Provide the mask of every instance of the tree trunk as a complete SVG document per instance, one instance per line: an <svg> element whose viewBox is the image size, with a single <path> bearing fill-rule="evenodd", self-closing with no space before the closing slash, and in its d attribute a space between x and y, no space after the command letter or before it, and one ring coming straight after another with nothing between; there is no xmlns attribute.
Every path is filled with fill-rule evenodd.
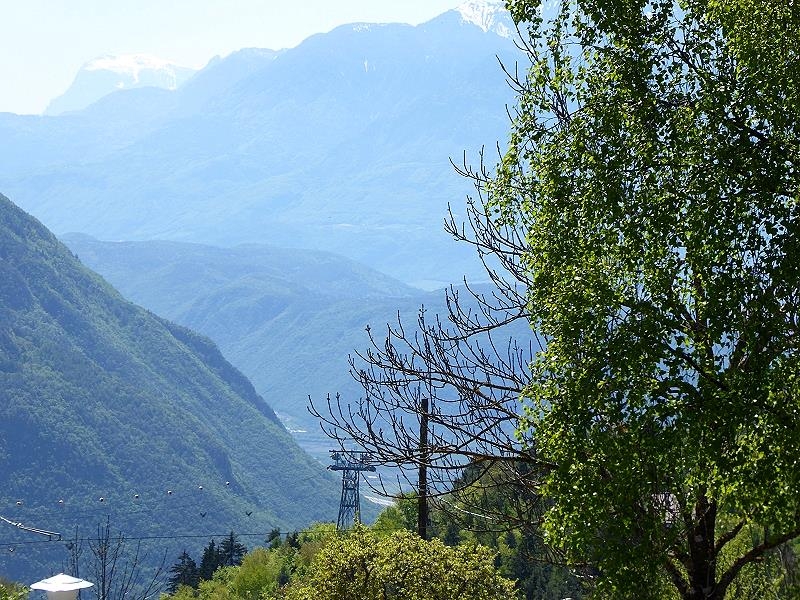
<svg viewBox="0 0 800 600"><path fill-rule="evenodd" d="M721 600L724 595L724 590L720 590L717 585L715 535L716 516L717 508L715 501L710 501L703 493L697 500L694 510L694 524L688 531L689 559L688 569L689 581L689 589L685 600Z"/></svg>

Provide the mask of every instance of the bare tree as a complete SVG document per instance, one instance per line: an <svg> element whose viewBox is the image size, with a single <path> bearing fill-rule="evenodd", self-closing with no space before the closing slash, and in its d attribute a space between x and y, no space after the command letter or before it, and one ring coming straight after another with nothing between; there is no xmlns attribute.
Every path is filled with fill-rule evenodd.
<svg viewBox="0 0 800 600"><path fill-rule="evenodd" d="M110 519L107 519L105 525L98 524L97 536L88 540L89 558L90 562L88 569L93 577L95 585L92 589L97 600L144 600L160 593L164 586L164 580L166 553L148 576L145 572L145 567L148 563L146 552L142 552L141 542L137 541L130 551L128 542L121 532L114 536L111 532Z"/></svg>
<svg viewBox="0 0 800 600"><path fill-rule="evenodd" d="M358 401L329 396L324 406L311 405L310 412L321 420L323 431L343 448L352 444L370 453L375 464L398 467L399 488L414 486L423 501L418 512L424 515L427 495L442 508L472 512L476 486L495 487L526 492L515 496L531 500L524 508L517 503L514 515L504 508L502 514L486 515L488 527L534 526L539 512L535 492L542 471L529 440L517 437L523 412L519 397L529 381L528 365L541 343L531 328L526 293L530 282L523 264L526 246L523 225L496 214L486 195L490 178L481 153L479 169L474 170L465 163L455 169L475 183L478 199L468 198L463 223L450 208L444 229L456 239L473 246L488 275L488 284L452 286L445 292L446 313L431 315L423 306L411 327L398 316L397 322L387 327L385 338L368 327L368 348L350 357L351 373L365 391ZM382 480L379 491L390 496L398 490ZM474 476L461 478L465 465L470 464ZM470 487L469 495L457 496L461 488ZM416 482L411 479L412 469L420 475Z"/></svg>
<svg viewBox="0 0 800 600"><path fill-rule="evenodd" d="M83 553L83 540L79 538L77 525L76 526L73 539L65 543L65 546L68 552L68 559L69 563L62 571L69 573L76 578L80 578L80 573L81 557ZM79 590L79 598L81 593Z"/></svg>

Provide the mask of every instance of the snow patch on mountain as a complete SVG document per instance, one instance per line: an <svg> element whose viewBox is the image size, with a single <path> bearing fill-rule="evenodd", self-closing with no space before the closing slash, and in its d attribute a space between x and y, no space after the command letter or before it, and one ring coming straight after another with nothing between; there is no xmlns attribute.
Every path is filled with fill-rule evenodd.
<svg viewBox="0 0 800 600"><path fill-rule="evenodd" d="M116 91L142 87L154 87L170 90L174 90L196 73L196 69L185 67L158 57L146 54L131 54L127 55L105 55L87 62L79 71L70 87L60 96L52 100L44 112L48 115L55 115L83 109L105 96Z"/></svg>
<svg viewBox="0 0 800 600"><path fill-rule="evenodd" d="M157 72L167 77L167 89L175 89L178 84L178 72L187 70L187 68L158 57L146 54L133 54L131 55L106 55L95 59L85 64L83 69L87 71L108 71L129 77L134 84L138 84L140 80L140 73L144 71Z"/></svg>
<svg viewBox="0 0 800 600"><path fill-rule="evenodd" d="M493 32L504 37L511 37L513 30L513 24L510 17L510 13L506 10L503 2L496 0L468 0L457 7L455 10L460 13L462 22L469 23L478 26L485 32Z"/></svg>

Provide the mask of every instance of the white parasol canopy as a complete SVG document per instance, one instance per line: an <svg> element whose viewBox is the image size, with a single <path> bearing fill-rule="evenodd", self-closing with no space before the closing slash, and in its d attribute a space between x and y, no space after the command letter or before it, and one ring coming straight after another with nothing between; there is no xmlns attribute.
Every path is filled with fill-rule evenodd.
<svg viewBox="0 0 800 600"><path fill-rule="evenodd" d="M80 589L91 587L93 583L60 573L52 577L42 580L31 585L31 589L40 590L44 590L47 594L48 600L75 600Z"/></svg>
<svg viewBox="0 0 800 600"><path fill-rule="evenodd" d="M90 582L60 573L54 576L35 583L30 586L33 589L48 591L73 591L93 586L94 584Z"/></svg>

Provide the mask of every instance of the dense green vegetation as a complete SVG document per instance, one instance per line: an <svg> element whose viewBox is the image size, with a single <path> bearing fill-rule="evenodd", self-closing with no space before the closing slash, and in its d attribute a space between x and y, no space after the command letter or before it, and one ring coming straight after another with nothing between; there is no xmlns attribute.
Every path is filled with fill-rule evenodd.
<svg viewBox="0 0 800 600"><path fill-rule="evenodd" d="M507 515L509 510L508 502L521 500L511 497L502 487L477 485L458 494L446 495L434 500L431 508L428 534L449 545L470 545L479 544L495 552L494 564L499 574L516 582L516 588L523 597L530 600L560 600L568 597L578 600L591 588L589 579L577 576L560 561L560 557L544 544L534 513L528 513L517 524L501 519L501 515ZM412 494L403 498L380 514L374 525L375 529L381 531L407 530L414 531L417 525L417 498Z"/></svg>
<svg viewBox="0 0 800 600"><path fill-rule="evenodd" d="M0 600L24 600L27 596L29 590L20 585L4 579L0 579Z"/></svg>
<svg viewBox="0 0 800 600"><path fill-rule="evenodd" d="M331 525L317 525L304 532L291 534L283 541L279 535L273 538L269 548L258 547L243 557L240 564L220 566L210 578L198 578L196 585L176 586L171 598L175 600L198 598L205 600L237 600L283 598L299 600L316 598L320 600L375 599L379 600L415 598L419 600L504 600L516 597L513 582L502 577L493 565L493 552L486 547L471 543L448 547L439 540L425 541L408 531L400 529L392 532L360 525L347 532L337 533ZM183 569L191 558L182 554L175 566Z"/></svg>
<svg viewBox="0 0 800 600"><path fill-rule="evenodd" d="M317 593L325 598L380 597L374 586L388 585L388 590L402 578L407 586L397 597L442 598L457 580L471 581L479 573L494 585L500 576L513 583L514 592L507 591L508 596L537 600L582 599L591 589L592 571L577 576L559 561L558 556L543 543L541 531L535 521L535 505L542 501L524 490L509 491L508 487L498 486L495 474L486 473L479 465L469 465L454 483L459 491L432 500L428 533L430 542L423 542L417 535L417 496L407 493L394 505L383 510L371 527L360 526L348 533L336 532L332 524L318 524L304 531L283 535L276 528L266 537L267 547L255 547L241 562L241 569L225 569L223 544L235 545L232 533L220 545L211 539L198 562L184 552L171 568L170 590L177 597L200 597L209 600L222 597L304 598ZM520 520L515 524L497 517L509 511L511 503L521 510ZM479 598L481 587L471 592L463 589L452 598ZM190 589L179 590L181 582L189 582Z"/></svg>
<svg viewBox="0 0 800 600"><path fill-rule="evenodd" d="M199 564L192 559L188 552L184 549L180 555L177 562L170 567L167 582L167 591L173 594L182 586L197 588L201 581L210 580L218 569L223 567L240 565L247 552L246 546L241 542L234 532L230 532L218 545L214 539L210 540L203 550Z"/></svg>
<svg viewBox="0 0 800 600"><path fill-rule="evenodd" d="M174 599L438 598L571 597L710 600L798 596L797 539L800 534L800 389L798 385L800 202L800 16L792 3L698 0L573 0L557 3L555 14L543 14L537 0L508 0L525 36L532 68L515 83L519 94L509 146L495 174L470 171L482 195L472 225L479 251L490 253L517 278L506 296L476 297L486 312L450 311L456 333L440 326L377 344L366 379L367 397L356 410L344 409L328 423L373 444L382 460L434 469L457 469L475 460L434 504L427 541L407 531L414 526L413 497L384 512L373 529L359 526L343 536L322 525L283 540L273 529L270 546L247 553L230 538L207 546L198 565L185 550L171 570ZM189 408L184 388L211 403L185 369L188 350L205 358L201 368L247 397L231 412L241 425L253 410L274 427L275 419L231 367L215 363L216 349L193 334L132 309L84 306L68 284L55 293L41 284L76 266L65 256L54 270L48 239L18 253L19 236L10 235L0 254L15 257L0 293L15 324L1 341L10 407L27 397L16 373L29 376L49 406L35 406L3 432L3 441L33 443L50 474L111 451L84 421L101 415L105 426L120 418L105 405L90 404L95 395L136 402L135 422L153 418L147 398L127 397L105 380L119 370L147 383L139 368L164 385L142 350L133 365L120 350L135 339L158 351L158 363L185 386L170 393ZM507 363L487 365L479 346L468 343L505 322L483 324L496 300L511 320L524 319L541 337L531 362L511 344ZM89 463L85 485L120 483L134 464ZM67 421L70 440L49 456L35 432ZM90 410L77 422L59 401L89 384L72 411ZM389 413L398 406L408 411L382 429L370 408ZM255 465L224 463L239 487ZM119 333L100 335L116 319L133 324L137 335ZM466 407L457 421L441 407L449 394ZM159 447L149 442L150 455L181 456L182 447ZM448 426L465 438L437 446ZM176 351L158 335L161 327L181 345ZM186 414L173 409L159 425L172 424ZM1 448L16 464L16 444ZM187 460L179 467L198 478ZM524 414L508 410L520 400ZM88 326L77 312L93 316Z"/></svg>
<svg viewBox="0 0 800 600"><path fill-rule="evenodd" d="M398 600L410 598L448 600L467 598L478 600L506 600L514 597L512 582L499 576L492 564L492 553L485 547L470 545L447 547L439 540L424 541L412 532L402 531L383 537L358 526L345 537L332 539L317 555L304 579L289 588L287 599L306 600L338 600L348 598L364 598L386 600Z"/></svg>
<svg viewBox="0 0 800 600"><path fill-rule="evenodd" d="M113 527L131 538L159 535L178 546L180 536L205 535L233 529L249 533L306 524L309 519L332 519L338 507L338 482L318 463L303 453L244 376L227 362L210 340L127 302L102 279L87 269L43 226L0 195L0 493L0 515L31 527L86 537L110 514ZM43 537L2 524L2 538L14 551L0 554L0 573L24 581L45 565L49 571L67 558L66 541L42 544Z"/></svg>
<svg viewBox="0 0 800 600"><path fill-rule="evenodd" d="M598 597L643 598L723 599L742 591L777 548L800 535L800 339L799 335L800 241L800 14L793 2L692 0L670 1L573 0L559 3L557 15L543 19L536 0L510 0L511 11L525 32L532 67L521 81L509 145L495 175L482 182L495 223L518 227L527 243L522 258L528 278L528 318L547 343L533 361L531 381L523 394L527 410L518 434L534 448L545 469L541 491L552 503L543 518L547 539L575 565L589 564L598 569Z"/></svg>

